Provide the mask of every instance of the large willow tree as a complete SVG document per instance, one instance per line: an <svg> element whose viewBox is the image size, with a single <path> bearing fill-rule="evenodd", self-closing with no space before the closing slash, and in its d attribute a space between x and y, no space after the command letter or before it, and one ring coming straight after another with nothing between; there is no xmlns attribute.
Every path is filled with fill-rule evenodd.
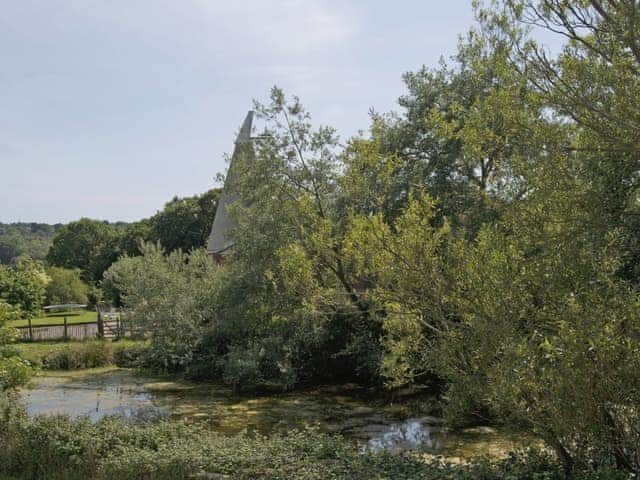
<svg viewBox="0 0 640 480"><path fill-rule="evenodd" d="M637 295L638 222L638 121L639 109L637 1L602 1L493 1L491 10L480 11L482 35L489 39L510 34L514 41L505 60L505 70L521 77L529 95L524 107L538 119L530 125L530 138L537 139L541 155L520 165L526 193L508 206L499 220L484 225L466 250L456 285L455 305L459 326L440 336L437 354L430 363L448 379L449 411L487 413L535 432L553 447L568 472L578 468L598 469L610 466L636 472L640 471L640 416L636 408L640 403L640 319ZM559 55L554 58L527 36L514 33L513 25L534 25L562 35L567 42ZM467 136L466 147L482 152L484 139ZM493 104L490 109L513 116L513 105Z"/></svg>

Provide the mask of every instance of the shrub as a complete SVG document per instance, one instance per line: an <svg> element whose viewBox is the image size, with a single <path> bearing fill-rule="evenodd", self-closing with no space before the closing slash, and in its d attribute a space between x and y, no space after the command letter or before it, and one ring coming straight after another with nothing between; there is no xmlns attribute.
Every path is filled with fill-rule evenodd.
<svg viewBox="0 0 640 480"><path fill-rule="evenodd" d="M580 242L561 243L545 236L531 240L505 237L502 231L494 228L483 230L467 256L459 283L458 308L460 325L443 333L432 356L436 371L449 381L447 410L450 415L464 418L465 413L477 413L484 406L502 422L530 430L553 448L569 473L573 469L615 467L636 473L640 472L640 412L637 407L640 402L640 350L637 341L640 335L640 313L637 293L614 276L616 259L594 254ZM527 242L546 245L544 249L532 246Z"/></svg>
<svg viewBox="0 0 640 480"><path fill-rule="evenodd" d="M117 345L113 351L113 363L117 366L123 368L135 368L144 366L145 357L148 353L148 347L139 345L123 346Z"/></svg>
<svg viewBox="0 0 640 480"><path fill-rule="evenodd" d="M556 463L549 455L532 453L515 455L497 463L484 460L465 465L450 465L439 460L423 461L409 455L394 455L386 453L360 452L356 446L340 437L322 434L313 429L281 435L251 438L245 435L226 437L198 426L167 422L150 425L129 424L119 419L106 418L94 424L86 419L72 420L63 416L27 418L24 411L0 397L0 477L7 476L22 479L149 479L168 479L207 478L312 480L332 479L369 480L375 479L472 480L507 479L534 480L561 480L565 477ZM620 480L627 478L619 471L604 471L597 473L578 473L574 478L578 480Z"/></svg>
<svg viewBox="0 0 640 480"><path fill-rule="evenodd" d="M59 267L49 267L46 274L50 277L50 281L46 287L46 301L48 305L54 305L72 303L79 303L84 304L88 302L88 295L89 287L81 280L81 271L78 269L70 269Z"/></svg>
<svg viewBox="0 0 640 480"><path fill-rule="evenodd" d="M70 370L101 367L109 365L113 363L113 348L107 342L81 342L83 343L70 344L60 349L52 351L42 357L42 368L49 370Z"/></svg>
<svg viewBox="0 0 640 480"><path fill-rule="evenodd" d="M0 391L7 390L26 384L32 373L32 369L30 364L24 360L16 356L10 356L2 359L3 354L0 350Z"/></svg>
<svg viewBox="0 0 640 480"><path fill-rule="evenodd" d="M176 250L166 256L161 248L149 244L140 246L142 257L124 257L114 263L105 275L105 282L121 292L122 303L133 312L129 320L134 328L141 333L148 334L151 341L151 347L145 360L146 365L161 371L169 372L182 371L191 363L194 349L202 338L203 326L209 322L214 313L211 291L215 282L215 267L204 250L195 250L188 255Z"/></svg>
<svg viewBox="0 0 640 480"><path fill-rule="evenodd" d="M133 368L143 365L143 360L148 348L145 343L126 340L114 342L99 340L86 340L81 342L55 343L28 343L22 344L18 347L11 347L15 352L32 365L47 370L70 370L101 367L113 365L124 368ZM5 347L6 351L10 347Z"/></svg>
<svg viewBox="0 0 640 480"><path fill-rule="evenodd" d="M234 349L224 357L223 364L223 381L237 391L244 386L254 386L258 384L261 379L259 360L259 352L254 349Z"/></svg>
<svg viewBox="0 0 640 480"><path fill-rule="evenodd" d="M0 474L27 478L76 478L177 479L211 475L231 475L235 478L289 478L294 479L347 478L417 478L422 466L417 462L408 458L374 454L361 455L349 442L337 437L330 437L311 430L271 438L259 437L252 439L246 436L226 437L198 427L166 422L154 425L131 425L117 419L106 418L93 425L86 418L74 421L62 416L28 419L17 408L4 413L0 424Z"/></svg>
<svg viewBox="0 0 640 480"><path fill-rule="evenodd" d="M31 368L28 362L18 357L15 349L11 344L17 336L17 330L6 326L6 322L19 318L19 310L0 299L0 393L5 390L12 389L26 383L31 373Z"/></svg>

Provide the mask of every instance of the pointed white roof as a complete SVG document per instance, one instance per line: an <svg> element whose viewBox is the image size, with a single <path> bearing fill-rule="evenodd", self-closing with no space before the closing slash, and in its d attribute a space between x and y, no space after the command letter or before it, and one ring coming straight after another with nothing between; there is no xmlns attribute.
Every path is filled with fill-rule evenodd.
<svg viewBox="0 0 640 480"><path fill-rule="evenodd" d="M235 202L239 198L237 194L230 190L230 180L233 176L234 165L237 161L237 158L243 150L242 146L251 143L251 134L254 112L249 110L244 121L236 140L233 154L229 166L222 193L217 207L211 232L208 242L207 249L208 253L221 254L230 248L234 243L233 239L229 237L229 231L236 227L237 223L229 214L227 210L228 206Z"/></svg>

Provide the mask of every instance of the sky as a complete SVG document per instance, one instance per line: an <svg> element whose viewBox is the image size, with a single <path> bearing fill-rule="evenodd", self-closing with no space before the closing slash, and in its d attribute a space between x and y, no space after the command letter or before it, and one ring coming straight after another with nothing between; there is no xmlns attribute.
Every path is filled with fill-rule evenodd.
<svg viewBox="0 0 640 480"><path fill-rule="evenodd" d="M397 98L404 93L402 73L426 66L436 67L441 56L447 58L455 52L458 37L474 23L470 0L109 0L0 0L0 222L66 222L85 217L114 221L133 221L152 215L174 196L199 194L216 185L215 176L226 169L224 154L232 151L235 135L254 99L265 100L273 84L299 96L317 124L335 126L343 139L369 127L369 109L384 112L396 109Z"/></svg>

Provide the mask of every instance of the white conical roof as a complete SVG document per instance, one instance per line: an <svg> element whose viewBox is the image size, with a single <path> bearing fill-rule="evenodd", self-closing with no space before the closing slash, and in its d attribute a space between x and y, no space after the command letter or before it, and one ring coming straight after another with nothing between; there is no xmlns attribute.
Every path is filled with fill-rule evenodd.
<svg viewBox="0 0 640 480"><path fill-rule="evenodd" d="M251 134L254 112L249 110L244 121L236 140L233 154L229 166L223 189L216 211L212 228L207 247L207 252L215 254L220 254L227 250L233 245L234 241L229 235L230 230L234 229L238 224L232 219L227 210L228 206L234 203L237 199L238 195L230 190L230 180L233 176L234 165L241 151L245 151L241 146L251 143Z"/></svg>

